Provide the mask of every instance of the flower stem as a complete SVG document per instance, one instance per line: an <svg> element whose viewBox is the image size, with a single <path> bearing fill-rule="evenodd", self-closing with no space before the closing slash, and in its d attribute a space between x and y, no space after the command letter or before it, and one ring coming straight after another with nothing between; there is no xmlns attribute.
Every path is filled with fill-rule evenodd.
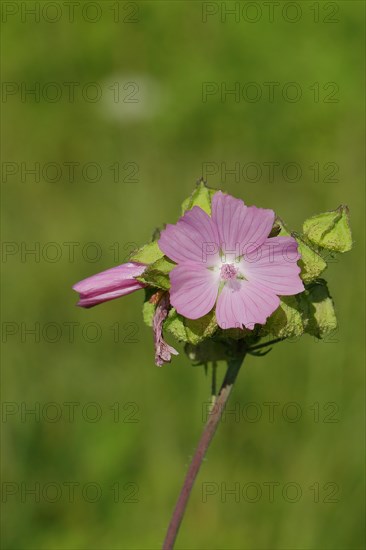
<svg viewBox="0 0 366 550"><path fill-rule="evenodd" d="M171 519L163 545L163 550L169 550L173 549L180 525L182 521L192 488L206 452L214 435L226 404L246 353L244 353L239 357L228 362L228 368L220 390L213 407L209 414L207 422L185 478L184 483L177 502Z"/></svg>

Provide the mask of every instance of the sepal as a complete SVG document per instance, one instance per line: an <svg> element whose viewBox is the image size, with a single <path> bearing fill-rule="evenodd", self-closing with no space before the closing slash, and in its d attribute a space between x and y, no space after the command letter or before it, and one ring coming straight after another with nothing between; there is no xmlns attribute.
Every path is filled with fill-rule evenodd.
<svg viewBox="0 0 366 550"><path fill-rule="evenodd" d="M329 334L335 331L337 327L337 319L332 298L331 297L325 280L319 279L305 292L305 299L307 300L308 316L305 332L310 334L319 339L322 339Z"/></svg>
<svg viewBox="0 0 366 550"><path fill-rule="evenodd" d="M135 251L131 254L130 259L131 262L136 262L143 263L148 265L155 262L164 256L163 252L159 248L157 240L154 240Z"/></svg>
<svg viewBox="0 0 366 550"><path fill-rule="evenodd" d="M314 249L310 244L306 242L302 236L294 232L289 231L281 219L277 218L275 221L272 231L271 236L292 236L297 241L299 253L301 254L301 258L298 263L301 268L300 276L305 283L309 283L319 277L320 274L326 269L327 265L325 261Z"/></svg>
<svg viewBox="0 0 366 550"><path fill-rule="evenodd" d="M292 296L285 296L281 298L280 305L277 309L268 319L265 325L261 329L260 336L266 336L270 335L273 338L293 338L301 336L305 330L302 312L300 307L298 295Z"/></svg>
<svg viewBox="0 0 366 550"><path fill-rule="evenodd" d="M198 206L208 214L211 215L211 204L212 196L218 191L215 189L209 188L201 178L197 184L196 188L193 192L182 204L182 215L187 211L191 209L195 206Z"/></svg>
<svg viewBox="0 0 366 550"><path fill-rule="evenodd" d="M185 318L176 312L175 308L172 308L164 324L164 329L168 331L175 336L178 340L195 345L212 336L216 331L218 327L214 310L197 320L192 320Z"/></svg>
<svg viewBox="0 0 366 550"><path fill-rule="evenodd" d="M149 265L142 275L138 279L139 281L149 285L155 287L165 290L169 290L171 286L169 276L170 271L177 265L165 256L163 256L153 263Z"/></svg>

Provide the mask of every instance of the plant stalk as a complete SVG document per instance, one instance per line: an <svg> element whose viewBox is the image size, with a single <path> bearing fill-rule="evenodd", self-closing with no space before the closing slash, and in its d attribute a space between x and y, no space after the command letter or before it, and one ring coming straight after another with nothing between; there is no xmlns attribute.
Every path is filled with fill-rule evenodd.
<svg viewBox="0 0 366 550"><path fill-rule="evenodd" d="M163 550L172 550L178 533L193 486L206 452L215 433L239 371L245 356L245 352L238 358L228 362L228 368L220 390L213 407L209 414L206 425L203 432L185 478L184 483L176 504L167 532L163 545Z"/></svg>

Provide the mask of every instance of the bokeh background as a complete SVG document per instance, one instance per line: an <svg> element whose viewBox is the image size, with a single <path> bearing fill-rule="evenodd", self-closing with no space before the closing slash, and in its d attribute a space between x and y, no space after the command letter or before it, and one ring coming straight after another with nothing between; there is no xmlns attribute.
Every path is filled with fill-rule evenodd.
<svg viewBox="0 0 366 550"><path fill-rule="evenodd" d="M263 358L249 357L237 381L229 414L221 425L197 480L177 543L181 549L360 549L364 543L364 406L363 348L364 110L364 3L357 1L288 3L164 1L104 2L82 2L72 10L64 2L3 2L2 49L3 217L3 455L3 547L11 550L158 549L161 543L188 464L202 430L211 381L202 368L191 366L181 347L172 364L159 369L154 366L151 330L142 323L142 292L86 311L75 307L76 295L70 288L76 281L124 261L132 249L148 241L155 227L177 220L181 204L202 174L213 187L222 188L252 204L272 208L297 231L305 218L345 203L350 207L355 249L331 263L326 274L339 318L339 330L323 343L309 337L279 345ZM224 94L239 85L240 97ZM269 96L269 82L274 82L274 96ZM272 179L267 163L275 163Z"/></svg>

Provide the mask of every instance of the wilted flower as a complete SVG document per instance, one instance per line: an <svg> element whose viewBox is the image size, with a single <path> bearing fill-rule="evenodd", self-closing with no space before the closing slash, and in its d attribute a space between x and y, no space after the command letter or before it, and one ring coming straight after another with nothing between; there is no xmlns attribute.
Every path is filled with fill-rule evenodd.
<svg viewBox="0 0 366 550"><path fill-rule="evenodd" d="M197 206L186 212L176 225L168 225L157 243L166 256L178 264L170 273L170 300L177 312L189 319L198 319L211 311L216 303L216 316L218 325L224 329L245 327L252 330L256 323L265 324L266 320L278 307L280 303L279 296L298 294L304 290L304 286L299 275L300 269L296 262L300 259L296 240L291 237L280 236L269 238L274 223L275 215L272 210L258 208L254 206L248 207L240 200L221 192L213 194L211 218L204 210Z"/></svg>
<svg viewBox="0 0 366 550"><path fill-rule="evenodd" d="M74 285L73 289L80 294L80 299L77 305L81 307L89 308L104 302L129 294L147 286L135 279L144 272L146 265L133 262L117 266L99 273L83 280Z"/></svg>
<svg viewBox="0 0 366 550"><path fill-rule="evenodd" d="M163 323L167 316L170 308L169 297L168 293L166 292L162 294L156 308L153 320L153 327L155 350L155 362L157 366L161 366L165 363L171 361L171 355L178 355L178 352L163 339Z"/></svg>

